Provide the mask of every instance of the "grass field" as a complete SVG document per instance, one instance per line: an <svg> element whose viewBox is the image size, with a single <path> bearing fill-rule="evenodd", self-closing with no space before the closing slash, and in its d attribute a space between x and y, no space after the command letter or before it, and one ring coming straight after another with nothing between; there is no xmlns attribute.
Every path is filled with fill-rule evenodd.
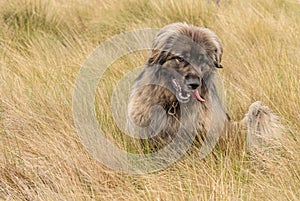
<svg viewBox="0 0 300 201"><path fill-rule="evenodd" d="M178 1L116 0L74 0L70 1L52 0L0 0L0 167L0 200L231 200L300 200L300 3L296 0L282 0L220 1L219 7L211 1L182 0ZM223 42L224 52L222 61L224 68L220 71L224 83L227 110L233 120L240 120L247 111L250 104L259 99L268 106L281 118L286 129L282 137L280 145L269 154L264 153L250 154L243 149L225 154L217 150L203 161L192 154L184 157L165 170L149 174L135 175L114 172L97 162L85 149L81 144L74 125L72 113L72 94L77 75L81 66L95 48L102 42L119 33L144 28L159 28L171 22L184 22L212 29ZM147 55L147 51L140 51L127 56L115 62L99 84L97 98L99 123L104 126L108 138L115 140L118 136L118 130L112 121L109 107L112 87L126 73L145 62Z"/></svg>

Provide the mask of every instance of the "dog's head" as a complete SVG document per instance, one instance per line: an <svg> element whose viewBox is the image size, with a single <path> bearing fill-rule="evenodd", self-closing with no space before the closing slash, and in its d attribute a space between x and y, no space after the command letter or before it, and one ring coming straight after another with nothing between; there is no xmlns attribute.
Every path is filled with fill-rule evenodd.
<svg viewBox="0 0 300 201"><path fill-rule="evenodd" d="M163 68L170 68L175 72L168 80L176 92L176 97L179 102L185 103L189 101L192 97L201 102L204 102L205 85L209 82L210 76L217 68L222 68L221 62L222 52L222 45L216 34L208 29L197 27L183 23L174 23L161 29L157 35L153 43L152 52L148 60L148 66L159 65Z"/></svg>

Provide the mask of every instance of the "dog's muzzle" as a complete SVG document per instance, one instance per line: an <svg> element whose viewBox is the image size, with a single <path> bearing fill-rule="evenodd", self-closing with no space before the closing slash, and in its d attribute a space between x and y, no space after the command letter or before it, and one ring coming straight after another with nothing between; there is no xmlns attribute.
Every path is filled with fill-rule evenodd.
<svg viewBox="0 0 300 201"><path fill-rule="evenodd" d="M188 89L189 90L193 91L191 90L196 90L200 85L199 79L195 78L188 78L190 79L186 79L186 85Z"/></svg>
<svg viewBox="0 0 300 201"><path fill-rule="evenodd" d="M177 79L173 78L172 80L172 84L176 92L176 97L179 102L183 103L187 103L190 99L191 95L193 97L200 102L204 102L206 100L202 98L199 93L198 88L200 85L200 83L198 79L187 79L186 82L186 86L187 90L186 90L182 87Z"/></svg>

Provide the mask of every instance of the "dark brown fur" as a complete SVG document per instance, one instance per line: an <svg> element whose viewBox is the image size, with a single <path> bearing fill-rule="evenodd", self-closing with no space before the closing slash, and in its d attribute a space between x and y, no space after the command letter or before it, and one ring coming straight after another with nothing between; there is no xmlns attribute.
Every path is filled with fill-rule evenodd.
<svg viewBox="0 0 300 201"><path fill-rule="evenodd" d="M164 27L157 35L153 43L153 49L146 66L136 80L130 97L128 114L131 128L134 124L137 135L145 135L144 138L155 136L147 140L151 149L159 149L171 140L176 134L181 135L181 133L177 133L180 125L188 127L189 131L196 131L205 135L211 125L216 121L221 125L223 131L225 125L229 120L218 96L214 82L214 74L217 69L222 67L220 63L223 51L221 43L217 36L211 31L207 29L203 29L183 23L176 23ZM194 78L200 81L198 89L199 93L205 100L205 102L199 102L195 98L191 98L187 103L180 103L175 95L176 91L172 85L171 81L171 77L175 77L183 88L187 79ZM217 111L220 118L216 119L211 119L212 115L212 104Z"/></svg>

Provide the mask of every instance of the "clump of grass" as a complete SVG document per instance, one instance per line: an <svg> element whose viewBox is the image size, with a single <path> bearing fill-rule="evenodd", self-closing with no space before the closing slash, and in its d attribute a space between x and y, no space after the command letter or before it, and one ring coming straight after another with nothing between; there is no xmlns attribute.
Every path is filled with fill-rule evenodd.
<svg viewBox="0 0 300 201"><path fill-rule="evenodd" d="M299 176L300 128L299 124L300 104L300 81L299 29L300 19L297 1L270 0L262 1L222 1L217 5L211 1L151 1L137 0L115 1L93 1L85 2L81 0L67 2L53 1L25 0L20 2L10 1L0 1L0 24L3 28L0 33L0 199L27 200L224 200L297 200L299 196L300 181ZM224 83L227 109L233 120L241 119L252 102L260 100L269 107L283 119L286 129L279 147L275 147L272 152L248 154L243 147L237 149L236 144L228 144L225 153L217 149L204 160L199 160L197 151L192 152L166 169L155 173L140 175L130 175L113 172L94 159L86 150L81 143L75 128L72 115L72 94L77 74L82 64L99 43L119 33L139 28L160 27L176 21L183 21L199 26L205 26L215 31L224 44L223 69L220 73ZM131 139L123 134L114 122L111 111L111 98L117 82L134 68L143 64L148 54L144 51L125 56L113 64L99 83L95 102L98 121L109 139L121 148L131 150L134 145Z"/></svg>
<svg viewBox="0 0 300 201"><path fill-rule="evenodd" d="M41 29L52 31L60 25L59 20L56 16L50 16L51 12L50 13L47 9L49 5L46 3L41 2L43 1L23 1L24 5L19 8L15 5L13 5L10 9L3 13L3 17L4 23L5 23L9 26L19 31L21 31L26 32L29 36L33 32L38 31Z"/></svg>
<svg viewBox="0 0 300 201"><path fill-rule="evenodd" d="M56 37L60 37L62 31L66 31L66 25L63 21L62 16L57 14L54 9L55 8L50 1L41 1L37 0L33 1L24 0L24 1L17 2L9 1L3 6L4 8L2 11L2 19L4 24L8 29L9 33L13 35L15 40L22 43L27 43L28 39L32 39L40 35L46 34L51 35Z"/></svg>

